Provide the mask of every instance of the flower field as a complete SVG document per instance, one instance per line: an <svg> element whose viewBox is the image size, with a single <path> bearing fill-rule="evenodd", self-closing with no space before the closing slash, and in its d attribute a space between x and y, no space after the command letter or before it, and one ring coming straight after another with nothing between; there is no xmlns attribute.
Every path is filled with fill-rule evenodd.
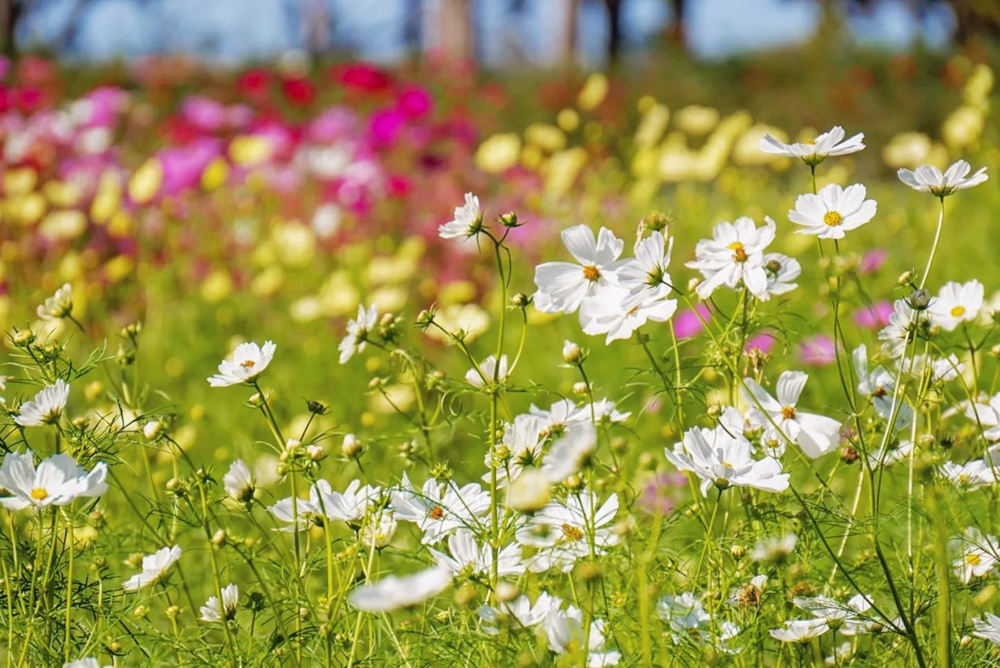
<svg viewBox="0 0 1000 668"><path fill-rule="evenodd" d="M77 70L35 56L0 64L0 322L5 332L0 383L0 655L7 666L798 666L1000 666L1000 484L1000 279L992 224L1000 205L996 94L988 54L969 52L942 59L896 56L816 66L817 76L795 78L780 57L761 56L736 71L714 65L653 79L596 73L503 78L435 65L391 70L353 61L321 66L290 58L273 65L220 72L176 58Z"/></svg>

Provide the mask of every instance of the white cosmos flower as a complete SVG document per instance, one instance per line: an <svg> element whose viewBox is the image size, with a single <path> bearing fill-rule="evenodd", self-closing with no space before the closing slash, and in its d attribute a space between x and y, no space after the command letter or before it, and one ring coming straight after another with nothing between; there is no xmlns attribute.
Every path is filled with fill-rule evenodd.
<svg viewBox="0 0 1000 668"><path fill-rule="evenodd" d="M878 337L882 342L882 350L885 355L892 358L897 358L903 355L908 344L914 335L920 319L919 312L913 310L905 298L894 301L893 312L889 317L889 322L879 333Z"/></svg>
<svg viewBox="0 0 1000 668"><path fill-rule="evenodd" d="M734 653L734 649L725 645L739 634L738 626L730 622L713 619L703 606L702 600L689 592L680 594L663 596L657 603L658 616L670 625L672 642L679 644L695 640L709 643L728 654ZM719 634L713 639L713 633Z"/></svg>
<svg viewBox="0 0 1000 668"><path fill-rule="evenodd" d="M349 320L346 327L347 335L340 343L338 347L340 354L339 360L340 364L344 364L356 354L364 351L369 334L377 326L379 319L379 313L377 307L373 304L366 309L363 305L359 305L356 319Z"/></svg>
<svg viewBox="0 0 1000 668"><path fill-rule="evenodd" d="M458 530L449 537L447 542L450 555L433 548L428 548L439 564L446 566L452 573L473 576L488 575L492 573L494 561L492 545L479 543L472 532L465 530ZM503 547L498 553L496 562L497 576L519 576L524 574L525 568L521 558L521 546L515 543Z"/></svg>
<svg viewBox="0 0 1000 668"><path fill-rule="evenodd" d="M841 156L857 152L865 148L863 141L864 133L859 133L845 140L845 132L841 126L835 126L830 130L819 135L813 140L797 143L784 143L767 134L761 139L759 149L764 152L798 159L810 166L815 166L822 162L825 158L833 156Z"/></svg>
<svg viewBox="0 0 1000 668"><path fill-rule="evenodd" d="M497 469L497 477L498 487L505 487L509 481L517 478L525 466L535 466L540 462L543 439L542 432L546 426L538 416L529 414L522 414L515 417L514 422L505 424L502 442L510 454L509 459L504 466ZM485 464L489 466L494 456L488 451L485 455ZM489 481L491 477L490 472L483 475L483 481Z"/></svg>
<svg viewBox="0 0 1000 668"><path fill-rule="evenodd" d="M500 631L500 623L507 617L514 618L522 628L532 628L542 623L550 611L561 607L562 600L557 597L553 597L546 592L541 592L534 603L524 594L509 602L502 602L496 607L484 605L479 608L478 612L483 621L483 628L489 635L498 635Z"/></svg>
<svg viewBox="0 0 1000 668"><path fill-rule="evenodd" d="M1000 392L991 397L987 403L967 403L965 410L966 416L984 427L983 433L983 437L990 441L994 441L1000 439Z"/></svg>
<svg viewBox="0 0 1000 668"><path fill-rule="evenodd" d="M961 488L968 489L974 489L994 484L1000 479L1000 472L994 472L983 459L975 459L961 465L951 462L945 462L939 467L938 471L941 476Z"/></svg>
<svg viewBox="0 0 1000 668"><path fill-rule="evenodd" d="M768 580L768 575L761 574L754 577L747 583L730 591L730 595L728 601L730 605L738 606L759 607L762 599L763 591L764 587Z"/></svg>
<svg viewBox="0 0 1000 668"><path fill-rule="evenodd" d="M550 650L559 654L571 653L583 646L586 636L584 629L582 612L574 606L570 605L564 611L558 607L552 607L542 622ZM594 620L591 624L588 648L589 652L602 655L606 640L603 632L604 626L603 620ZM590 661L587 666L617 665L619 658L607 657L602 657L596 661Z"/></svg>
<svg viewBox="0 0 1000 668"><path fill-rule="evenodd" d="M645 291L660 292L660 288L672 289L672 282L667 269L670 263L674 239L667 241L661 232L655 230L649 237L638 242L635 248L635 258L627 261L620 267L618 274L618 284L629 292L630 296L635 296Z"/></svg>
<svg viewBox="0 0 1000 668"><path fill-rule="evenodd" d="M617 261L623 249L624 242L616 237L610 230L602 227L596 238L592 230L586 225L578 225L562 231L561 236L564 244L579 264L564 262L549 262L536 266L535 281L537 288L534 298L535 307L546 313L574 313L584 300L594 296L598 288L617 284L617 271L628 261Z"/></svg>
<svg viewBox="0 0 1000 668"><path fill-rule="evenodd" d="M0 499L0 504L12 511L20 510L29 506L43 508L50 505L61 506L69 504L77 498L101 496L107 489L106 479L107 465L101 461L89 473L77 464L73 458L65 454L56 454L40 462L36 470L33 452L29 450L22 454L13 452L6 455L0 468L0 486L12 495Z"/></svg>
<svg viewBox="0 0 1000 668"><path fill-rule="evenodd" d="M133 576L123 583L123 589L127 591L134 591L159 580L166 572L181 556L181 548L176 545L172 547L164 547L153 554L144 556L142 562L142 569L140 573Z"/></svg>
<svg viewBox="0 0 1000 668"><path fill-rule="evenodd" d="M20 406L18 415L14 420L19 426L39 426L55 423L62 413L67 403L70 389L69 385L61 379L57 379L53 385L45 387L36 394L33 400L25 402Z"/></svg>
<svg viewBox="0 0 1000 668"><path fill-rule="evenodd" d="M486 359L479 363L479 370L472 368L467 371L465 375L466 381L472 385L481 388L487 384L494 384L494 378L496 382L502 382L506 379L508 372L508 360L507 355L501 355L499 363L499 370L497 367L497 361L495 355L490 355ZM482 376L480 374L480 370L486 379L485 384Z"/></svg>
<svg viewBox="0 0 1000 668"><path fill-rule="evenodd" d="M385 509L375 517L371 518L370 521L364 524L360 532L360 540L363 545L380 549L384 548L391 542L397 528L397 523L392 509Z"/></svg>
<svg viewBox="0 0 1000 668"><path fill-rule="evenodd" d="M458 238L464 240L475 237L482 228L483 216L478 197L470 193L465 193L465 204L455 208L453 220L439 226L439 237L446 239Z"/></svg>
<svg viewBox="0 0 1000 668"><path fill-rule="evenodd" d="M580 310L580 319L584 332L589 335L599 335L606 334L606 343L631 337L635 330L645 325L648 321L665 322L673 316L677 307L677 301L669 298L670 288L664 285L654 289L644 289L631 295L626 289L613 286L606 286L598 289L593 296L582 303Z"/></svg>
<svg viewBox="0 0 1000 668"><path fill-rule="evenodd" d="M209 597L204 605L200 607L201 616L200 620L211 623L218 623L224 619L228 620L233 618L238 608L239 596L238 586L235 584L231 584L221 589L222 601L222 616L220 612L219 600L217 596L213 596Z"/></svg>
<svg viewBox="0 0 1000 668"><path fill-rule="evenodd" d="M784 623L784 628L770 630L770 636L782 642L793 643L804 643L829 631L830 627L825 619L819 618L814 619L794 620L789 620Z"/></svg>
<svg viewBox="0 0 1000 668"><path fill-rule="evenodd" d="M541 419L543 431L557 435L577 424L590 421L591 415L588 407L578 407L571 399L562 399L553 403L548 411L539 408L532 404L529 409L529 413Z"/></svg>
<svg viewBox="0 0 1000 668"><path fill-rule="evenodd" d="M208 379L211 387L224 387L246 383L250 383L260 376L270 363L276 350L276 345L271 341L267 341L261 346L252 342L243 343L237 346L230 358L221 362L218 368L219 373Z"/></svg>
<svg viewBox="0 0 1000 668"><path fill-rule="evenodd" d="M870 599L862 594L856 594L844 604L826 596L818 596L809 598L801 597L796 597L792 600L796 606L813 614L815 618L825 621L829 626L837 628L838 632L846 636L851 636L867 632L871 629L874 624L868 614L872 607Z"/></svg>
<svg viewBox="0 0 1000 668"><path fill-rule="evenodd" d="M855 350L852 356L858 379L857 384L857 392L869 398L876 413L884 420L889 420L895 411L896 416L895 429L899 430L912 423L913 409L907 404L902 402L902 398L897 401L895 397L896 380L892 373L880 366L870 369L869 365L866 346L862 343Z"/></svg>
<svg viewBox="0 0 1000 668"><path fill-rule="evenodd" d="M929 372L931 381L936 383L957 378L964 368L964 363L960 361L956 355L952 353L946 357L938 358L923 354L916 354L896 360L897 367L918 380L924 376L925 372Z"/></svg>
<svg viewBox="0 0 1000 668"><path fill-rule="evenodd" d="M618 410L615 402L605 398L593 402L590 408L593 412L594 419L599 423L606 421L612 423L621 423L626 421L630 417L631 412L623 412Z"/></svg>
<svg viewBox="0 0 1000 668"><path fill-rule="evenodd" d="M789 220L804 227L798 233L814 235L822 239L842 239L846 233L868 223L876 213L877 205L875 200L865 200L866 192L865 186L857 184L843 188L836 184L828 184L816 194L809 193L800 195L796 201L795 209L789 211Z"/></svg>
<svg viewBox="0 0 1000 668"><path fill-rule="evenodd" d="M618 494L613 494L601 505L597 496L588 490L567 496L565 503L553 501L532 517L528 523L517 531L517 539L521 544L536 548L537 552L525 562L531 572L545 572L554 568L567 573L577 560L590 554L590 541L589 534L593 532L593 546L596 554L604 554L605 548L617 544L620 538L609 525L615 520L619 507Z"/></svg>
<svg viewBox="0 0 1000 668"><path fill-rule="evenodd" d="M951 563L956 575L963 584L969 584L973 578L980 578L992 572L1000 559L1000 545L994 536L984 535L977 529L969 526L965 531L963 537L954 542L953 549L960 546L962 550L960 557Z"/></svg>
<svg viewBox="0 0 1000 668"><path fill-rule="evenodd" d="M961 323L975 321L984 303L984 285L977 280L972 280L963 284L952 282L946 283L941 289L936 300L932 301L928 309L932 323L937 325L946 331L954 331Z"/></svg>
<svg viewBox="0 0 1000 668"><path fill-rule="evenodd" d="M339 520L349 523L356 523L362 520L376 501L381 497L382 491L379 486L362 485L360 480L354 479L342 493L333 491L328 481L321 479L315 483L314 488L316 493L315 502L317 506L321 504L327 518L331 520Z"/></svg>
<svg viewBox="0 0 1000 668"><path fill-rule="evenodd" d="M431 477L426 481L419 492L414 490L405 472L399 489L392 492L392 503L397 519L416 523L423 533L422 544L434 544L446 538L460 528L477 528L490 509L490 494L475 483L470 483L460 488L453 480L441 483Z"/></svg>
<svg viewBox="0 0 1000 668"><path fill-rule="evenodd" d="M256 484L253 476L247 465L241 460L237 458L231 465L227 472L223 477L223 486L230 498L240 503L248 503L253 497L256 488Z"/></svg>
<svg viewBox="0 0 1000 668"><path fill-rule="evenodd" d="M780 253L766 253L764 257L764 265L767 275L767 293L773 296L785 294L798 287L794 281L801 275L801 265L797 260Z"/></svg>
<svg viewBox="0 0 1000 668"><path fill-rule="evenodd" d="M693 472L701 479L701 491L705 496L713 485L721 489L729 487L748 487L774 492L784 491L788 487L789 474L783 472L779 461L771 457L753 460L751 443L741 434L731 434L721 427L714 429L696 427L684 433L682 442L676 443L673 451L665 450L666 457L678 470Z"/></svg>
<svg viewBox="0 0 1000 668"><path fill-rule="evenodd" d="M757 543L751 554L751 560L759 562L778 562L782 561L794 551L797 541L797 536L793 533L788 533L780 537L771 537Z"/></svg>
<svg viewBox="0 0 1000 668"><path fill-rule="evenodd" d="M759 300L769 299L768 284L768 273L765 268L764 249L775 239L776 225L771 218L765 216L765 225L758 229L750 217L741 217L733 223L721 222L713 227L713 239L701 239L696 246L696 260L685 265L700 271L705 279L697 287L698 296L705 300L719 287L723 285L734 289L742 284Z"/></svg>
<svg viewBox="0 0 1000 668"><path fill-rule="evenodd" d="M574 426L562 437L554 443L545 457L542 469L551 483L558 483L579 472L587 462L596 449L597 445L597 437L595 428L591 423L587 422Z"/></svg>
<svg viewBox="0 0 1000 668"><path fill-rule="evenodd" d="M71 314L73 307L73 301L72 288L69 283L65 283L55 292L53 296L46 298L43 304L37 307L37 313L38 317L44 320L57 320L65 318Z"/></svg>
<svg viewBox="0 0 1000 668"><path fill-rule="evenodd" d="M981 168L974 174L970 176L971 167L969 163L963 160L959 160L954 163L943 173L935 166L923 165L912 171L908 169L900 169L897 173L900 180L907 185L916 190L929 193L941 198L951 195L958 190L970 188L985 182L988 178L985 167Z"/></svg>
<svg viewBox="0 0 1000 668"><path fill-rule="evenodd" d="M809 376L803 372L785 371L779 378L777 384L777 400L751 378L745 378L746 389L742 391L746 400L758 410L763 409L771 419L769 421L761 415L759 419L762 424L774 422L781 433L800 447L807 456L815 459L835 450L839 444L840 422L830 418L797 410L796 405Z"/></svg>
<svg viewBox="0 0 1000 668"><path fill-rule="evenodd" d="M972 635L976 637L984 639L1000 647L1000 617L986 612L981 619L978 618L973 620L975 630Z"/></svg>
<svg viewBox="0 0 1000 668"><path fill-rule="evenodd" d="M64 663L62 668L103 668L96 658L88 657ZM106 668L111 668L110 666Z"/></svg>
<svg viewBox="0 0 1000 668"><path fill-rule="evenodd" d="M350 592L349 601L354 607L362 611L373 613L413 607L421 604L440 593L449 586L452 580L452 571L441 564L407 576L388 576L377 582L362 585Z"/></svg>

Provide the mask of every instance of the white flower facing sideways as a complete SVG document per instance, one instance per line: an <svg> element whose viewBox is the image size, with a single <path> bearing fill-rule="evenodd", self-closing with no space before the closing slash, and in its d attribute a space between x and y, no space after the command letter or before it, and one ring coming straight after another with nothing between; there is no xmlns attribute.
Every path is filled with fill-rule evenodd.
<svg viewBox="0 0 1000 668"><path fill-rule="evenodd" d="M602 227L596 237L587 225L578 225L562 231L561 236L564 244L579 264L560 262L549 262L536 266L535 281L537 288L534 298L535 307L546 313L572 313L579 309L583 300L593 298L599 288L617 284L617 273L626 261L618 261L625 243L606 228Z"/></svg>
<svg viewBox="0 0 1000 668"><path fill-rule="evenodd" d="M580 651L587 639L581 610L571 604L563 611L558 602L552 606L542 622L550 650L560 655ZM604 651L606 641L604 633L605 621L595 619L590 626L588 649L588 668L617 665L622 658L618 651Z"/></svg>
<svg viewBox="0 0 1000 668"><path fill-rule="evenodd" d="M500 634L500 622L506 617L512 617L522 628L531 628L541 624L552 609L561 607L562 602L560 598L551 596L546 592L541 592L534 603L524 594L509 602L502 602L496 607L484 605L479 608L478 612L483 621L483 630L492 635Z"/></svg>
<svg viewBox="0 0 1000 668"><path fill-rule="evenodd" d="M987 612L981 617L973 620L975 630L972 635L979 638L987 640L995 645L1000 646L1000 617Z"/></svg>
<svg viewBox="0 0 1000 668"><path fill-rule="evenodd" d="M263 373L271 362L277 346L271 341L267 341L261 346L253 342L248 342L238 345L229 358L220 363L218 369L219 373L207 379L211 387L225 387L253 382Z"/></svg>
<svg viewBox="0 0 1000 668"><path fill-rule="evenodd" d="M893 305L893 312L889 317L889 323L879 332L878 337L882 342L882 352L887 356L895 359L902 356L914 335L920 320L920 313L913 310L906 299L897 299Z"/></svg>
<svg viewBox="0 0 1000 668"><path fill-rule="evenodd" d="M804 234L814 235L822 239L840 239L845 237L847 231L853 230L869 222L876 215L877 205L874 200L866 199L866 188L858 183L844 188L836 184L829 184L821 189L817 194L807 193L799 196L794 209L789 212L789 220L804 227L797 232Z"/></svg>
<svg viewBox="0 0 1000 668"><path fill-rule="evenodd" d="M63 379L57 379L54 384L46 387L39 391L32 400L25 402L20 406L18 415L14 419L15 423L23 427L32 426L40 426L54 423L58 420L65 408L68 399L70 387Z"/></svg>
<svg viewBox="0 0 1000 668"><path fill-rule="evenodd" d="M773 397L753 379L746 378L743 393L746 400L753 407L750 413L758 413L762 410L769 418L759 415L757 419L762 425L769 425L773 422L781 434L798 445L807 456L814 459L829 453L838 448L841 423L831 418L797 410L796 406L809 376L803 372L787 371L782 373L777 382L777 398Z"/></svg>
<svg viewBox="0 0 1000 668"><path fill-rule="evenodd" d="M508 372L508 360L507 355L501 355L498 368L496 356L491 355L478 364L478 368L472 368L467 371L465 375L466 381L472 385L481 388L489 384L496 382L501 382L506 379ZM485 375L485 383L483 378Z"/></svg>
<svg viewBox="0 0 1000 668"><path fill-rule="evenodd" d="M822 618L813 618L815 619L791 620L784 622L784 628L770 630L770 636L782 642L793 643L804 643L829 631L830 627L826 619Z"/></svg>
<svg viewBox="0 0 1000 668"><path fill-rule="evenodd" d="M349 596L350 603L359 610L372 613L382 612L414 607L439 594L450 585L453 577L452 571L446 566L439 564L433 567L405 576L388 576L375 583L366 583L354 589Z"/></svg>
<svg viewBox="0 0 1000 668"><path fill-rule="evenodd" d="M338 347L340 354L339 360L340 364L345 364L356 354L364 351L370 332L377 326L379 319L379 313L375 304L365 308L364 305L359 305L356 319L349 320L346 327L347 335L340 343Z"/></svg>
<svg viewBox="0 0 1000 668"><path fill-rule="evenodd" d="M479 543L471 531L465 530L458 530L449 537L447 542L449 554L429 547L429 551L439 564L444 566L457 575L492 575L494 560L492 546L487 543ZM497 576L519 576L524 574L525 568L521 558L521 546L513 543L501 548L498 552L496 562Z"/></svg>
<svg viewBox="0 0 1000 668"><path fill-rule="evenodd" d="M142 568L141 572L133 576L123 583L123 589L127 591L134 591L159 580L167 571L181 556L181 548L176 545L172 547L164 547L153 554L144 556L142 560Z"/></svg>
<svg viewBox="0 0 1000 668"><path fill-rule="evenodd" d="M475 237L482 228L483 216L478 197L470 193L465 193L465 204L454 209L453 220L439 226L439 237L446 239L456 238L466 240Z"/></svg>
<svg viewBox="0 0 1000 668"><path fill-rule="evenodd" d="M956 575L963 584L968 584L975 578L981 578L994 570L1000 558L1000 545L994 536L984 535L974 527L970 527L965 530L963 537L956 542L963 548L960 557L951 563Z"/></svg>
<svg viewBox="0 0 1000 668"><path fill-rule="evenodd" d="M977 280L972 280L963 284L952 282L946 283L941 289L936 299L931 302L928 311L932 323L949 332L953 331L961 324L967 322L974 322L983 306L985 289L982 283Z"/></svg>
<svg viewBox="0 0 1000 668"><path fill-rule="evenodd" d="M42 461L36 469L33 452L29 450L22 454L13 452L6 455L0 468L0 486L12 495L0 499L0 504L9 510L16 511L32 506L39 509L49 506L64 506L81 497L98 497L107 490L107 464L100 462L89 472L80 467L73 458L65 454L56 454Z"/></svg>
<svg viewBox="0 0 1000 668"><path fill-rule="evenodd" d="M210 623L217 623L221 621L231 619L237 611L239 599L239 592L237 584L231 584L221 589L222 605L222 615L220 615L219 597L215 596L209 597L204 605L200 607L201 620Z"/></svg>
<svg viewBox="0 0 1000 668"><path fill-rule="evenodd" d="M553 444L543 462L542 471L547 477L550 483L560 483L581 470L597 448L597 435L592 423L586 422L574 426L563 436Z"/></svg>
<svg viewBox="0 0 1000 668"><path fill-rule="evenodd" d="M256 484L253 476L247 465L241 460L237 459L231 465L227 472L223 477L223 486L228 496L235 501L242 503L247 503L252 500L256 489Z"/></svg>
<svg viewBox="0 0 1000 668"><path fill-rule="evenodd" d="M963 160L959 160L954 163L943 173L936 166L922 165L915 170L899 169L897 173L899 179L905 184L916 190L932 194L942 199L952 194L958 190L970 188L985 182L988 178L985 167L981 168L970 176L971 165Z"/></svg>
<svg viewBox="0 0 1000 668"><path fill-rule="evenodd" d="M794 158L801 160L807 165L814 167L828 157L841 156L864 150L865 146L863 142L864 134L859 133L845 140L846 133L842 127L836 125L830 130L819 135L815 139L804 142L792 143L784 143L767 134L760 140L759 149L764 152Z"/></svg>
<svg viewBox="0 0 1000 668"><path fill-rule="evenodd" d="M779 461L771 457L755 460L752 456L752 444L741 434L731 434L722 426L713 429L696 427L684 433L683 440L675 445L673 451L665 450L666 459L680 470L695 473L701 480L700 489L705 496L713 485L720 489L731 487L749 487L766 491L781 492L788 488L789 474L783 472Z"/></svg>
<svg viewBox="0 0 1000 668"><path fill-rule="evenodd" d="M724 286L735 289L741 285L745 286L751 294L761 300L769 300L768 273L765 267L764 250L775 238L776 226L771 218L765 216L765 224L758 228L750 217L741 217L733 223L722 222L714 226L712 239L701 239L696 246L696 260L685 265L701 272L705 279L696 288L698 296L705 300L719 287Z"/></svg>
<svg viewBox="0 0 1000 668"><path fill-rule="evenodd" d="M797 260L780 253L766 253L764 257L764 267L767 273L767 291L769 295L774 296L785 294L799 287L794 281L798 279L801 273L801 265Z"/></svg>
<svg viewBox="0 0 1000 668"><path fill-rule="evenodd" d="M608 286L597 290L594 296L581 304L580 319L584 333L591 335L599 335L606 334L606 343L631 337L634 332L649 321L658 322L665 322L673 316L677 307L677 301L669 298L670 288L663 286L653 290L644 290L632 295L623 288Z"/></svg>
<svg viewBox="0 0 1000 668"><path fill-rule="evenodd" d="M73 307L73 301L72 288L69 283L65 283L50 297L46 298L44 302L36 308L38 317L44 320L57 320L65 318L71 314Z"/></svg>

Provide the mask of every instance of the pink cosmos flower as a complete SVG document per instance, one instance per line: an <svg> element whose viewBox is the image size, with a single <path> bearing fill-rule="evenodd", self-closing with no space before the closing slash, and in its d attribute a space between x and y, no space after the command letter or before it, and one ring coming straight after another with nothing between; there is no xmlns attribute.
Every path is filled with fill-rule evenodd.
<svg viewBox="0 0 1000 668"><path fill-rule="evenodd" d="M688 338L700 333L704 328L702 320L707 321L711 319L711 312L709 308L706 304L699 304L695 310L686 310L681 312L674 316L673 320L675 333L679 339Z"/></svg>
<svg viewBox="0 0 1000 668"><path fill-rule="evenodd" d="M888 251L880 248L874 249L866 253L862 258L858 270L861 275L866 275L876 272L884 263L888 256Z"/></svg>
<svg viewBox="0 0 1000 668"><path fill-rule="evenodd" d="M822 334L818 334L802 341L799 346L798 351L798 355L801 362L806 365L813 366L823 366L828 365L834 362L836 358L836 353L833 340L828 336Z"/></svg>
<svg viewBox="0 0 1000 668"><path fill-rule="evenodd" d="M872 304L869 306L858 309L853 316L854 323L859 327L870 330L879 330L885 327L889 323L889 318L893 312L893 306L889 301L882 300Z"/></svg>
<svg viewBox="0 0 1000 668"><path fill-rule="evenodd" d="M774 335L767 332L762 332L755 335L748 340L745 345L745 351L749 351L755 349L765 354L770 353L776 344L777 340Z"/></svg>
<svg viewBox="0 0 1000 668"><path fill-rule="evenodd" d="M643 488L639 501L640 508L645 512L652 515L659 514L667 515L674 509L675 505L674 497L678 490L683 490L688 482L686 476L678 472L660 473L649 480Z"/></svg>

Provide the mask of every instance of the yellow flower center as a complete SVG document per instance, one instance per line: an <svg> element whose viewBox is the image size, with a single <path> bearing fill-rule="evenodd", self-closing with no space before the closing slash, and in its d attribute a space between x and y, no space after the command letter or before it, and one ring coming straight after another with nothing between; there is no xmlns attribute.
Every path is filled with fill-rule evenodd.
<svg viewBox="0 0 1000 668"><path fill-rule="evenodd" d="M561 528L566 539L573 541L580 541L583 537L583 532L577 527L567 524L563 524Z"/></svg>
<svg viewBox="0 0 1000 668"><path fill-rule="evenodd" d="M243 368L250 369L254 367L256 363L252 360L248 359L240 363L240 364Z"/></svg>
<svg viewBox="0 0 1000 668"><path fill-rule="evenodd" d="M429 516L431 519L438 520L442 519L444 516L444 511L441 506L437 506L430 511Z"/></svg>
<svg viewBox="0 0 1000 668"><path fill-rule="evenodd" d="M964 559L967 564L971 566L976 566L981 563L981 559L980 555L976 554L967 554Z"/></svg>
<svg viewBox="0 0 1000 668"><path fill-rule="evenodd" d="M839 212L835 211L830 211L825 213L823 219L824 224L831 227L835 227L840 225L843 221L843 217Z"/></svg>
<svg viewBox="0 0 1000 668"><path fill-rule="evenodd" d="M784 406L782 409L782 417L785 419L795 419L796 413L794 406Z"/></svg>
<svg viewBox="0 0 1000 668"><path fill-rule="evenodd" d="M959 305L952 308L950 312L950 315L957 318L963 316L966 312L966 307Z"/></svg>
<svg viewBox="0 0 1000 668"><path fill-rule="evenodd" d="M804 142L804 143L808 145L816 145L816 139L810 139Z"/></svg>
<svg viewBox="0 0 1000 668"><path fill-rule="evenodd" d="M586 279L590 281L595 281L599 279L601 275L600 270L594 265L588 265L583 268L583 274Z"/></svg>
<svg viewBox="0 0 1000 668"><path fill-rule="evenodd" d="M46 489L42 488L36 488L31 490L30 494L29 494L32 499L36 501L41 501L47 498L49 495Z"/></svg>
<svg viewBox="0 0 1000 668"><path fill-rule="evenodd" d="M724 467L731 470L735 468L734 467L731 463L725 461L720 464Z"/></svg>
<svg viewBox="0 0 1000 668"><path fill-rule="evenodd" d="M744 244L738 241L728 244L727 248L733 251L733 260L740 263L745 263L748 259L748 255L746 252Z"/></svg>

